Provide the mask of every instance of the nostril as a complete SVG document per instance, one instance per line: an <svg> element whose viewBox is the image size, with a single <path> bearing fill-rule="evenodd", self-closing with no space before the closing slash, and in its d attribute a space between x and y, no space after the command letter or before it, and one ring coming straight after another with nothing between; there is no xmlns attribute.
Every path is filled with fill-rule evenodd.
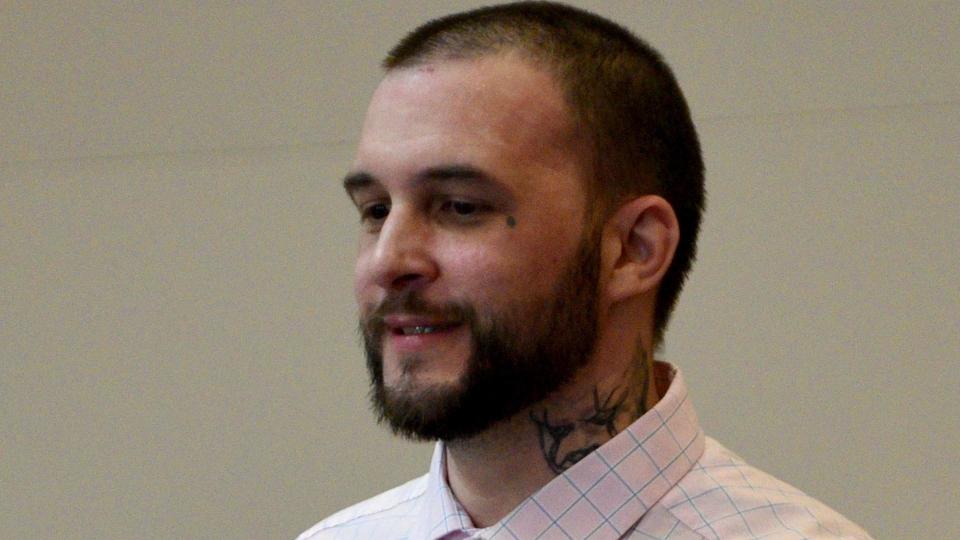
<svg viewBox="0 0 960 540"><path fill-rule="evenodd" d="M371 260L371 269L375 282L385 289L395 290L420 286L434 279L438 273L435 261L429 248L422 235L400 230L396 220L395 226L380 238Z"/></svg>
<svg viewBox="0 0 960 540"><path fill-rule="evenodd" d="M407 287L416 283L422 280L423 276L419 274L415 273L409 273L396 277L393 281L393 287L400 288Z"/></svg>

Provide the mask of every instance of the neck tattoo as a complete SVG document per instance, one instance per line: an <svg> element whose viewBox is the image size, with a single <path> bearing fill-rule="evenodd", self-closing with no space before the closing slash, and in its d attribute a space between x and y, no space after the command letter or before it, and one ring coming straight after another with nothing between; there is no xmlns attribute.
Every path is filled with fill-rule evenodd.
<svg viewBox="0 0 960 540"><path fill-rule="evenodd" d="M647 353L641 349L635 362L620 380L625 382L606 391L595 385L592 394L592 403L584 415L551 419L549 409L545 407L538 411L530 411L529 418L536 426L541 450L548 466L553 472L559 475L594 451L647 411L648 392L651 381Z"/></svg>

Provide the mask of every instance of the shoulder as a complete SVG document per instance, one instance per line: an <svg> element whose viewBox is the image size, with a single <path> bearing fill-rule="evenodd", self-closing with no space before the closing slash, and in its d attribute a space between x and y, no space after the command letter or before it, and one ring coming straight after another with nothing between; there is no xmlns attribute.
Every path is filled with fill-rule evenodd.
<svg viewBox="0 0 960 540"><path fill-rule="evenodd" d="M707 438L705 451L689 472L660 502L686 526L707 538L719 539L765 537L776 538L848 539L870 539L869 535L857 525L817 500L794 487L744 462L741 458L712 439Z"/></svg>
<svg viewBox="0 0 960 540"><path fill-rule="evenodd" d="M401 539L406 537L406 532L412 529L418 514L419 502L426 489L427 474L361 502L355 504L332 515L321 521L298 536L296 540L317 540L335 538L364 538Z"/></svg>

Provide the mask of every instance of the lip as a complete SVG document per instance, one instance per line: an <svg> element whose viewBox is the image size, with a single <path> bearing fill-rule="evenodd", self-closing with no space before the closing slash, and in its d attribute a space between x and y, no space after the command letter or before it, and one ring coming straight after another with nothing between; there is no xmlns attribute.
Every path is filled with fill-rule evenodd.
<svg viewBox="0 0 960 540"><path fill-rule="evenodd" d="M442 326L451 324L441 319L418 315L400 314L392 314L384 317L384 322L391 331L405 327L420 326Z"/></svg>
<svg viewBox="0 0 960 540"><path fill-rule="evenodd" d="M395 314L384 317L384 321L387 328L385 339L391 349L399 353L410 353L423 351L435 347L445 340L450 338L463 328L462 322L456 321L448 321L441 319L415 315ZM435 329L428 333L410 334L403 334L402 329L413 327L434 327Z"/></svg>

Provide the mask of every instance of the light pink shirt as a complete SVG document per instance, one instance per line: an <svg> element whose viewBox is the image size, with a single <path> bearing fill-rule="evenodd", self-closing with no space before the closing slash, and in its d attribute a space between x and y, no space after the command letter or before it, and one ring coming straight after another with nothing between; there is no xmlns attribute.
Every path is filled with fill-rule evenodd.
<svg viewBox="0 0 960 540"><path fill-rule="evenodd" d="M446 484L444 446L438 442L428 474L335 514L303 533L297 540L344 539L419 540L504 539L647 539L832 538L869 539L867 532L813 498L751 466L712 439L704 437L679 370L660 361L655 365L659 388L670 387L657 405L619 434L539 490L492 527L476 529Z"/></svg>

